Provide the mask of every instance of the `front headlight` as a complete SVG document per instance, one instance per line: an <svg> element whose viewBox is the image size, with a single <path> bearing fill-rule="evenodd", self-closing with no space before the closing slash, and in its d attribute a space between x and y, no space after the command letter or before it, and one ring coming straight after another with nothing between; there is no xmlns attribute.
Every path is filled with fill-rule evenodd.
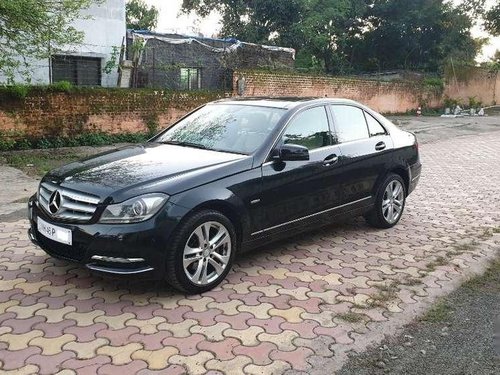
<svg viewBox="0 0 500 375"><path fill-rule="evenodd" d="M150 194L139 196L118 204L108 205L102 214L99 222L107 224L130 223L135 223L147 220L157 213L168 199L169 195L158 193Z"/></svg>

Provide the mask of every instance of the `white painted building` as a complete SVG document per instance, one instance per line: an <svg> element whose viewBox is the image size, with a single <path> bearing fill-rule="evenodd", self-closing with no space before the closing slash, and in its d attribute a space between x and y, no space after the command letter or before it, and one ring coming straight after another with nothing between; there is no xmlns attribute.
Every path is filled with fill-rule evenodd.
<svg viewBox="0 0 500 375"><path fill-rule="evenodd" d="M82 44L62 47L49 59L32 61L29 67L31 79L31 84L47 84L65 80L77 85L87 85L111 87L117 86L118 76L116 67L109 75L103 70L108 60L112 58L114 48L120 50L126 34L125 0L107 0L98 5L95 4L81 13L85 16L89 16L74 22L73 26L78 30L83 31L85 35ZM27 83L24 77L19 74L15 77L15 83ZM8 80L0 73L0 83L4 83ZM118 55L115 60L118 64Z"/></svg>

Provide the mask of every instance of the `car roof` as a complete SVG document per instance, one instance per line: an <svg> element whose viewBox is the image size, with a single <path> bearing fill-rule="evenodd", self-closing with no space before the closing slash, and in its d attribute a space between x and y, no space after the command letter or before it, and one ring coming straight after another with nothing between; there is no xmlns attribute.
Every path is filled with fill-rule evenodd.
<svg viewBox="0 0 500 375"><path fill-rule="evenodd" d="M352 104L361 105L358 103L349 99L337 98L302 97L243 97L237 98L224 99L213 102L210 104L232 104L267 107L287 109L291 109L301 105L317 103L320 104Z"/></svg>

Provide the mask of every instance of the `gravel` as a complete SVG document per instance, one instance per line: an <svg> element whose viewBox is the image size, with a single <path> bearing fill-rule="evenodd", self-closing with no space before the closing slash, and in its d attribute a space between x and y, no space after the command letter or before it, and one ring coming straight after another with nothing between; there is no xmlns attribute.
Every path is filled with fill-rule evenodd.
<svg viewBox="0 0 500 375"><path fill-rule="evenodd" d="M394 338L387 338L380 345L361 354L352 356L338 373L342 375L412 374L461 375L500 375L500 261L497 261L487 275L479 278L480 282L470 282L458 289L439 303L452 307L445 318L425 321L426 317L407 326L402 334Z"/></svg>

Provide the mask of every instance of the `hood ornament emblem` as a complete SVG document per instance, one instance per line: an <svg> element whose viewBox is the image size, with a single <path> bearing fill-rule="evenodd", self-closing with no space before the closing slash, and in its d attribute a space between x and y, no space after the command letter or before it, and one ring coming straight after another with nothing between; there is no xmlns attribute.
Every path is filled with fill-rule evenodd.
<svg viewBox="0 0 500 375"><path fill-rule="evenodd" d="M57 190L50 195L48 208L50 213L53 215L57 214L62 206L63 200L61 193Z"/></svg>

